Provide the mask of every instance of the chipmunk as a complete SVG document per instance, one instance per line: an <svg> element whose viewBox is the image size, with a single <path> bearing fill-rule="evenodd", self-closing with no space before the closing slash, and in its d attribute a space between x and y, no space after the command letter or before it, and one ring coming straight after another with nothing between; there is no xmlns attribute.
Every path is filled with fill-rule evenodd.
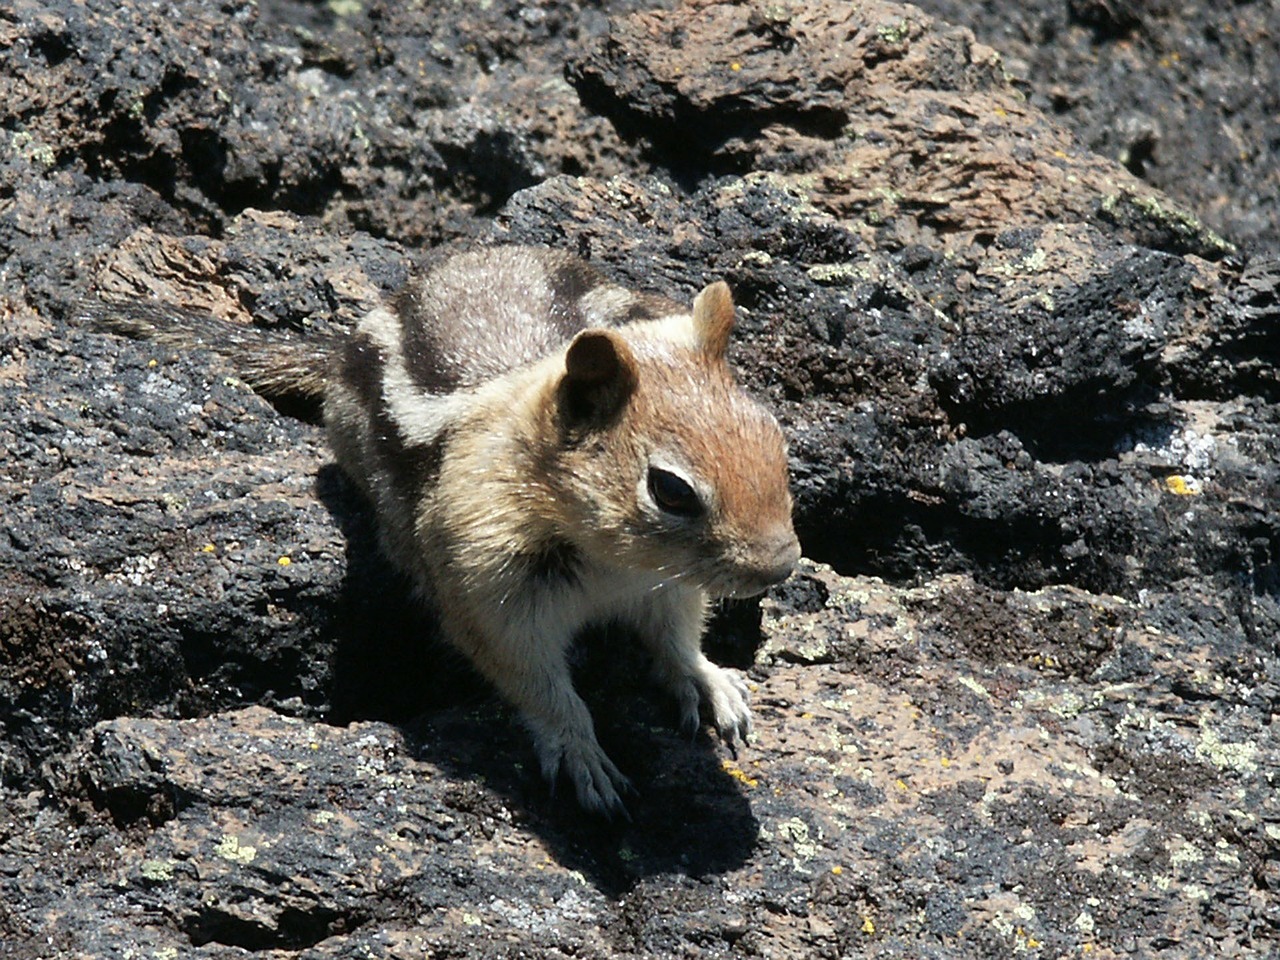
<svg viewBox="0 0 1280 960"><path fill-rule="evenodd" d="M698 293L691 310L665 298L630 292L575 257L551 249L507 246L462 253L411 279L394 303L367 313L349 338L288 338L145 304L102 319L116 331L183 346L199 343L238 361L243 379L263 393L319 397L335 458L373 503L383 550L439 612L448 638L517 709L533 737L543 774L553 784L563 773L587 811L626 815L621 796L631 785L598 744L589 710L573 687L566 655L572 638L587 623L618 620L634 626L652 654L660 682L676 697L684 727L696 731L702 704L720 736L731 745L751 731L748 688L740 675L709 662L700 646L709 597L752 596L789 576L801 553L793 528L784 439L776 420L736 384L725 358L736 312L726 283L714 282Z"/></svg>

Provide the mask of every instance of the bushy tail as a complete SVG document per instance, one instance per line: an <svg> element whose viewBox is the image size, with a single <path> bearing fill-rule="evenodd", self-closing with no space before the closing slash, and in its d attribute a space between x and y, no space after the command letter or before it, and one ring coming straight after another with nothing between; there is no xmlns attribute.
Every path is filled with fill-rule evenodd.
<svg viewBox="0 0 1280 960"><path fill-rule="evenodd" d="M85 301L78 305L75 315L79 321L102 330L181 349L206 349L230 360L240 378L269 400L297 400L318 403L322 398L339 338L320 334L304 336L259 328L221 319L200 311L168 304L141 302L113 305L101 301Z"/></svg>

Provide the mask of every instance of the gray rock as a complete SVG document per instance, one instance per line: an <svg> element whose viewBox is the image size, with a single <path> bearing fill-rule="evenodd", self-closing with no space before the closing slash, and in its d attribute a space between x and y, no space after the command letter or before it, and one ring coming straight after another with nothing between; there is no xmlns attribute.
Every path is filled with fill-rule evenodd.
<svg viewBox="0 0 1280 960"><path fill-rule="evenodd" d="M0 730L0 957L125 956L423 956L888 956L1270 956L1277 951L1280 835L1270 723L1280 701L1276 332L1280 275L1274 255L1243 254L1117 162L1088 152L1022 96L997 55L966 32L895 4L696 4L669 11L496 3L436 16L375 5L340 15L315 7L19 3L0 21L5 183L0 195ZM640 789L627 827L590 822L540 784L526 740L377 555L366 508L330 462L311 409L277 410L245 388L222 359L109 338L75 322L83 295L154 297L302 335L342 328L398 286L424 242L545 242L583 253L619 280L682 299L724 276L743 307L734 358L746 382L777 409L791 437L799 530L811 563L762 602L722 610L708 640L714 654L751 671L759 737L734 759L708 740L682 741L627 637L602 631L584 638L579 667L605 746ZM1124 30L1137 8L1074 4L1076 18Z"/></svg>

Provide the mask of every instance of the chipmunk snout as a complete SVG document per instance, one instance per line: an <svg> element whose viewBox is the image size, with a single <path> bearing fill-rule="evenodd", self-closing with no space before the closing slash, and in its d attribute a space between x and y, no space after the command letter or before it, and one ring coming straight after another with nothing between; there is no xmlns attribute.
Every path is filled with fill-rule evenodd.
<svg viewBox="0 0 1280 960"><path fill-rule="evenodd" d="M773 553L768 565L762 572L770 585L785 580L794 570L801 556L801 550L799 542L794 533L789 532L786 536L778 539L774 547Z"/></svg>
<svg viewBox="0 0 1280 960"><path fill-rule="evenodd" d="M792 531L788 530L785 534L759 544L748 561L738 565L733 578L734 582L732 588L723 592L731 596L745 597L759 594L771 586L786 579L793 572L801 554L800 544Z"/></svg>

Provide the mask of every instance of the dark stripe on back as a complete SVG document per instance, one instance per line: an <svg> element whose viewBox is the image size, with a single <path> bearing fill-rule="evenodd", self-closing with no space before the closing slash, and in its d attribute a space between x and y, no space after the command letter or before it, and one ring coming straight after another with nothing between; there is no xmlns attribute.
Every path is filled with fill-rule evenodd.
<svg viewBox="0 0 1280 960"><path fill-rule="evenodd" d="M384 468L391 479L395 492L406 501L415 502L420 498L424 489L434 485L438 479L448 444L449 436L447 430L442 431L426 444L405 445L400 434L382 409L375 419L375 428L380 441L379 450Z"/></svg>
<svg viewBox="0 0 1280 960"><path fill-rule="evenodd" d="M368 334L358 333L350 338L344 354L343 378L356 394L369 419L369 427L375 440L375 451L381 468L389 477L395 491L401 498L412 501L419 497L423 488L432 484L437 480L448 443L447 431L443 431L426 444L408 444L391 414L383 393L385 361L380 349Z"/></svg>
<svg viewBox="0 0 1280 960"><path fill-rule="evenodd" d="M587 325L581 310L581 300L584 295L605 284L603 277L585 262L568 257L554 269L549 278L551 301L549 321L560 342L568 341Z"/></svg>
<svg viewBox="0 0 1280 960"><path fill-rule="evenodd" d="M436 329L444 320L427 311L419 294L422 284L431 281L429 277L409 283L402 291L397 299L395 314L401 323L401 342L406 368L414 384L432 393L449 393L458 389L462 382L461 372L456 366L441 362L445 353L439 340L440 332Z"/></svg>
<svg viewBox="0 0 1280 960"><path fill-rule="evenodd" d="M380 402L384 367L384 361L379 348L369 335L364 333L354 333L345 344L341 374L342 379L354 392L366 409L372 409Z"/></svg>
<svg viewBox="0 0 1280 960"><path fill-rule="evenodd" d="M687 312L689 308L681 306L673 301L661 296L652 294L637 294L620 322L626 323L653 319Z"/></svg>

